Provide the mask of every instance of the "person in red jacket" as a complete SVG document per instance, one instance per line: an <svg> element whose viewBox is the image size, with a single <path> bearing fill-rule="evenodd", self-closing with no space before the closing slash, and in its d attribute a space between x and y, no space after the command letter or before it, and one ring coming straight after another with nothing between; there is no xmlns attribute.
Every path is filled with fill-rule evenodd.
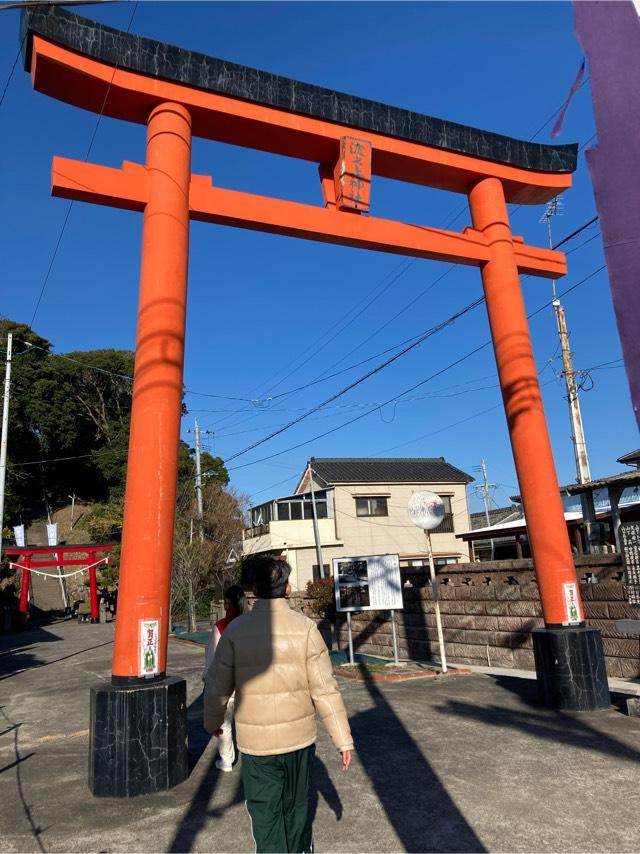
<svg viewBox="0 0 640 854"><path fill-rule="evenodd" d="M234 585L225 590L224 597L225 616L216 622L211 632L210 638L205 653L205 666L203 679L206 679L206 674L213 662L216 649L222 635L229 624L238 616L243 613L245 604L245 595L243 590L240 586ZM232 727L234 708L234 698L231 697L225 713L224 720L218 740L218 749L220 757L215 764L220 771L231 773L235 759L235 750L233 742Z"/></svg>

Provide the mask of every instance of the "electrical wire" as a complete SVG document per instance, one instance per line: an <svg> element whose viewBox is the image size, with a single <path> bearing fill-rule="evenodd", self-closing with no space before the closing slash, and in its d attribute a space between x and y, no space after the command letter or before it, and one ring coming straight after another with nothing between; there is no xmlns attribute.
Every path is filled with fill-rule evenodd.
<svg viewBox="0 0 640 854"><path fill-rule="evenodd" d="M26 38L26 32L20 44L19 48L5 84L0 98L0 108L1 108L10 85L17 65L22 53Z"/></svg>
<svg viewBox="0 0 640 854"><path fill-rule="evenodd" d="M372 409L318 435L289 447L283 450L255 460L229 468L229 472L235 470L264 462L309 444L361 420L371 414L376 409ZM386 405L399 399L405 395L465 361L491 344L491 338L463 356L441 369L434 374L389 399L382 405ZM562 292L559 296L564 296L583 285L604 269L605 264L574 285ZM551 305L554 300L550 300L528 315L529 320Z"/></svg>
<svg viewBox="0 0 640 854"><path fill-rule="evenodd" d="M47 286L69 219L74 204L73 200L69 202L65 216L50 261L48 268L43 281L39 295L35 305L31 320L29 325L32 327ZM83 162L87 162L92 150L112 86L114 78L119 66L119 60L115 65L89 143ZM139 5L139 0L136 0L126 30L129 33Z"/></svg>
<svg viewBox="0 0 640 854"><path fill-rule="evenodd" d="M320 438L362 418L367 416L377 409L382 407L403 397L412 390L428 382L437 376L469 358L488 346L492 342L489 340L484 343L456 361L430 377L413 386L409 389L399 395L397 395L381 404L372 404L372 408L368 412L364 413L349 421L315 438ZM59 462L90 458L106 453L121 454L127 452L110 449L104 449L101 451L97 451L90 454L30 461L21 463L9 464L8 468L36 465L52 462ZM307 414L300 417L281 426L278 430L256 443L228 458L227 462L267 441L276 435L278 435L286 429L327 405L325 402L308 411ZM449 325L456 319L483 302L484 297L472 303L439 325L428 330L421 336L420 343L428 337ZM574 285L562 292L559 296L564 296L584 284L604 269L607 265L603 265ZM81 365L103 373L108 373L121 378L132 379L126 375L116 374L94 366L91 366L79 361L61 354L49 354L59 356ZM564 243L576 236L596 220L591 220L565 238L560 242ZM553 303L551 301L544 304L527 316L530 319L535 316ZM594 366L587 371L606 367L622 360L618 359L610 362ZM331 401L342 395L352 388L354 384L342 390L328 400ZM391 363L391 359L374 369L374 372L378 372ZM32 345L27 342L20 342L47 353L48 351L38 345ZM362 382L372 374L372 371L368 374L356 381L356 385ZM408 351L408 347L403 352L393 357L393 361ZM263 460L258 460L245 465L247 465L265 461ZM425 398L406 398L406 401ZM416 341L411 345L411 349L419 343ZM358 404L361 406L368 406L368 404ZM240 468L245 466L235 466L234 468ZM288 452L284 451L275 456ZM265 460L272 458L268 456ZM429 395L425 397L435 396ZM314 439L308 441L314 441Z"/></svg>
<svg viewBox="0 0 640 854"><path fill-rule="evenodd" d="M480 297L441 323L433 327L416 341L405 348L347 386L334 394L321 403L310 409L277 430L230 456L226 461L230 461L239 457L270 440L296 424L300 423L305 418L323 408L378 373L421 344L428 338L438 333L448 327L458 319L477 307L484 302L484 297Z"/></svg>

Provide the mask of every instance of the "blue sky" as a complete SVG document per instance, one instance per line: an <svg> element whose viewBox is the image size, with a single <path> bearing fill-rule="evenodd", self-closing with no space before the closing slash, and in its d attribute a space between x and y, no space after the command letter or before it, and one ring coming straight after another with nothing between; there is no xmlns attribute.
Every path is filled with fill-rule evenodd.
<svg viewBox="0 0 640 854"><path fill-rule="evenodd" d="M183 436L197 418L207 433L205 446L226 459L348 384L377 361L273 401L267 399L359 362L428 329L482 294L479 271L458 267L438 281L449 265L196 223L192 225L185 385L190 391L259 401L254 403L188 394ZM524 139L532 137L563 102L581 61L569 3L165 3L141 2L135 10L132 32L309 82ZM472 474L484 456L499 506L518 490L491 349L487 349L431 381L394 407L374 408L483 343L490 333L482 306L347 395L271 441L229 463L234 487L258 501L291 492L308 456L441 456ZM4 283L1 314L30 323L69 203L50 197L50 165L54 154L84 159L98 117L33 92L28 75L18 65L0 110L2 132L0 248ZM141 228L139 214L77 203L73 207L33 327L52 342L57 353L83 348L134 348ZM565 304L576 368L591 369L582 403L592 474L599 477L617 471L616 457L638 445L625 374L619 365L596 367L622 357L605 269L567 296ZM210 175L221 186L320 204L320 190L314 165L197 139L193 153L193 172ZM575 480L569 421L561 383L554 315L549 307L532 319L531 329L560 482ZM452 227L461 230L470 220L464 197L376 178L372 191L372 214L441 227L459 213ZM89 160L115 166L125 159L144 162L145 128L102 118ZM581 152L573 189L565 194L563 214L553 221L557 241L596 215L587 165ZM582 281L605 263L597 225L570 242L569 271L559 290ZM577 93L559 141L596 144L588 83ZM0 13L0 85L6 81L18 48L18 13ZM546 228L539 223L543 207L521 207L513 212L513 230L532 244L546 244ZM80 13L125 30L135 8L133 3L80 7ZM531 277L522 283L529 312L551 298L551 284ZM325 437L264 462L252 462L308 440L370 409L372 414ZM534 138L549 143L550 123Z"/></svg>

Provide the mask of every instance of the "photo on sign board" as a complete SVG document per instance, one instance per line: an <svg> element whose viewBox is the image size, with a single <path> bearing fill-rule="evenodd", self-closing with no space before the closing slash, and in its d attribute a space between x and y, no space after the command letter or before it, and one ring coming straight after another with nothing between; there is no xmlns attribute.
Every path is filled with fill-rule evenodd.
<svg viewBox="0 0 640 854"><path fill-rule="evenodd" d="M368 572L366 560L353 560L351 561L340 561L338 564L338 580L340 584L350 584L368 583Z"/></svg>
<svg viewBox="0 0 640 854"><path fill-rule="evenodd" d="M366 608L370 607L369 584L339 583L340 609L353 609Z"/></svg>

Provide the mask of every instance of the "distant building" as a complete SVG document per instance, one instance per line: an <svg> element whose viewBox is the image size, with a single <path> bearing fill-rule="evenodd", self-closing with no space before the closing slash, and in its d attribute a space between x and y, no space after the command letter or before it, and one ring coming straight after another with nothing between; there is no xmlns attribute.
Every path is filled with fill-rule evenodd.
<svg viewBox="0 0 640 854"><path fill-rule="evenodd" d="M525 555L528 550L528 544L525 537L520 539L520 550L516 534L506 534L499 536L489 536L486 540L479 535L473 542L473 550L472 559L483 560L497 560L515 558ZM475 512L470 514L471 531L485 531L490 527L500 526L522 519L522 507L516 503L506 507L490 509L488 523L485 511Z"/></svg>
<svg viewBox="0 0 640 854"><path fill-rule="evenodd" d="M640 449L638 449L622 456L617 458L617 462L622 464L631 466L636 469L640 469Z"/></svg>
<svg viewBox="0 0 640 854"><path fill-rule="evenodd" d="M377 554L398 554L402 568L427 566L425 533L411 523L406 510L410 496L419 490L430 490L440 495L445 503L446 514L442 524L431 534L436 565L468 561L468 546L456 539L456 532L469 529L467 486L474 479L442 458L311 458L301 476L293 495L277 498L250 509L250 526L244 532L243 554L269 553L286 558L293 568L292 583L295 589L304 589L308 581L331 575L331 559L338 557L353 557ZM318 567L315 547L309 475L309 465L312 472L324 566Z"/></svg>
<svg viewBox="0 0 640 854"><path fill-rule="evenodd" d="M572 547L577 554L621 551L619 528L622 522L640 521L640 449L617 458L618 462L633 467L633 471L626 471L583 484L573 483L560 487L565 518ZM491 524L487 527L485 514L479 513L472 514L470 529L455 535L469 545L472 560L490 560L491 540L496 545L500 543L500 549L495 552L496 559L530 557L525 518L520 511L520 517L490 519ZM585 494L589 495L589 502L593 509L589 524L591 536L589 541L583 515L583 503L580 497ZM519 507L520 495L511 498ZM502 509L491 513L502 513Z"/></svg>

